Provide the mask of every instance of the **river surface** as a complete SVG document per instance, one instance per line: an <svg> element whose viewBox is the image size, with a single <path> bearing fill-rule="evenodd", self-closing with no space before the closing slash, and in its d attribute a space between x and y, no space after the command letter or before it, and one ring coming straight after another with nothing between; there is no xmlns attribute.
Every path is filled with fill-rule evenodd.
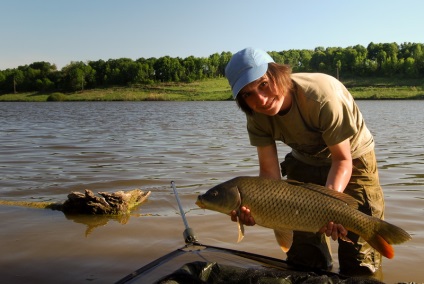
<svg viewBox="0 0 424 284"><path fill-rule="evenodd" d="M245 118L234 102L74 102L52 103L13 103L1 102L0 107L0 199L12 201L64 201L70 191L114 191L138 188L152 192L148 200L126 218L84 217L66 217L62 212L13 206L0 206L0 283L112 283L154 259L183 245L184 225L169 182L175 181L189 223L202 243L258 253L285 259L274 238L272 231L256 226L247 228L244 240L237 244L237 226L225 215L198 209L194 203L197 196L218 183L242 175L258 175L256 149L249 145L245 124ZM395 258L383 262L384 281L388 283L407 282L424 282L424 130L424 101L358 101L359 106L376 141L376 153L386 204L386 220L403 228L413 236L411 241L395 246ZM283 157L290 149L279 143L279 157ZM334 272L338 269L337 254L334 254L335 261ZM333 242L333 252L337 252L337 243Z"/></svg>

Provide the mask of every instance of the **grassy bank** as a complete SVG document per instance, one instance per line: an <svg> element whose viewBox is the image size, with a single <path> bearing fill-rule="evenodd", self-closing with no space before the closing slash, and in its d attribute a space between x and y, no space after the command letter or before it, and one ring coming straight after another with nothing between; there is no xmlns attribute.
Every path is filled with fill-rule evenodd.
<svg viewBox="0 0 424 284"><path fill-rule="evenodd" d="M359 79L347 79L342 81L350 91L355 99L424 99L424 79L411 79L387 78L361 78Z"/></svg>
<svg viewBox="0 0 424 284"><path fill-rule="evenodd" d="M56 101L206 101L231 100L231 92L227 80L224 78L206 80L190 83L166 83L147 85L137 85L129 87L114 87L99 89L86 90L70 93L46 93L38 92L28 93L6 94L0 95L0 101L31 101L35 102ZM343 81L349 89L355 99L424 99L424 80L417 80L399 81L387 79L363 79L359 80L347 80Z"/></svg>

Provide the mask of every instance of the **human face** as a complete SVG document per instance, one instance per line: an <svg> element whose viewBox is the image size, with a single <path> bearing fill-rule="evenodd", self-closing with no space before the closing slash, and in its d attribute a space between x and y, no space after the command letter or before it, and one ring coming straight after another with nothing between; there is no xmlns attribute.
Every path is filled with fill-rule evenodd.
<svg viewBox="0 0 424 284"><path fill-rule="evenodd" d="M266 115L273 116L283 110L287 108L291 105L290 100L286 98L285 94L280 93L275 85L269 78L266 73L265 75L258 79L252 82L247 85L240 91L238 95L242 96L246 103L254 112L261 113Z"/></svg>

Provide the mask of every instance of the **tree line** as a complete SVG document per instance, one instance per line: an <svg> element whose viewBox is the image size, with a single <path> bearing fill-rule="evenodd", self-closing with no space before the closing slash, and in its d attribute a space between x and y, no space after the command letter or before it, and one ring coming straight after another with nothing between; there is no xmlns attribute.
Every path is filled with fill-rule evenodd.
<svg viewBox="0 0 424 284"><path fill-rule="evenodd" d="M0 93L25 92L38 91L42 92L59 91L65 92L114 86L130 86L160 82L190 82L210 78L215 78L224 76L225 67L232 56L231 52L213 53L208 57L200 57L174 58L167 56L156 58L140 58L136 60L126 58L80 62L72 62L58 71L56 65L46 62L37 62L12 69L0 70ZM366 48L361 45L350 46L346 48L336 47L318 47L313 50L306 49L269 52L275 62L290 65L294 72L321 72L345 78L358 77L381 77L424 78L424 43L370 43Z"/></svg>

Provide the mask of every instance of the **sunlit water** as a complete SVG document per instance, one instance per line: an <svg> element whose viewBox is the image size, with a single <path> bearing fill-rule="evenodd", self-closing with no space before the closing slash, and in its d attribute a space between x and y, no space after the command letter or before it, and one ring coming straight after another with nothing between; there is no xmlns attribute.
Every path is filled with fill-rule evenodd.
<svg viewBox="0 0 424 284"><path fill-rule="evenodd" d="M102 217L68 217L58 211L9 206L0 206L0 282L28 283L45 282L76 283L84 282L111 283L156 258L183 245L183 223L169 183L173 180L177 185L189 224L203 243L258 253L280 258L286 258L275 242L272 231L257 226L247 228L244 241L236 245L237 234L236 226L227 216L197 209L194 203L197 195L218 183L240 175L258 175L256 149L249 145L244 116L233 102L67 102L63 103L0 103L0 199L22 201L64 201L69 192L90 189L94 191L113 191L139 188L152 191L150 198L127 218L110 219ZM395 246L395 259L384 261L384 279L386 283L407 282L424 282L423 260L424 250L424 158L423 141L424 101L358 101L368 126L375 136L381 183L385 192L386 208L386 220L407 230L414 238L407 243ZM280 144L279 155L283 158L289 149Z"/></svg>

